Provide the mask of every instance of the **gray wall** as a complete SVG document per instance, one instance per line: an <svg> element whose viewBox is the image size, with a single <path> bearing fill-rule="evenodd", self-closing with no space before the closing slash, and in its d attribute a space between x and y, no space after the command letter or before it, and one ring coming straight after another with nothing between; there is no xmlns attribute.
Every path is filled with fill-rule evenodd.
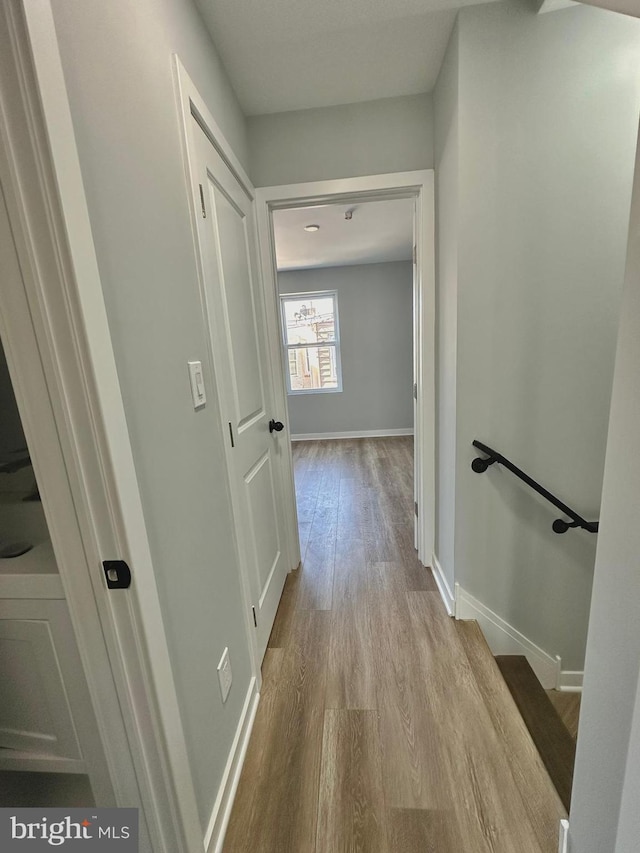
<svg viewBox="0 0 640 853"><path fill-rule="evenodd" d="M433 103L430 95L416 95L352 104L250 117L248 123L252 180L257 187L291 183L433 168Z"/></svg>
<svg viewBox="0 0 640 853"><path fill-rule="evenodd" d="M602 499L601 522L594 579L583 694L570 820L570 850L574 853L636 853L640 836L640 811L638 807L638 793L640 789L640 686L638 678L640 662L640 528L638 516L640 505L640 455L638 451L640 416L640 205L640 149L637 160L629 255L616 362Z"/></svg>
<svg viewBox="0 0 640 853"><path fill-rule="evenodd" d="M436 303L437 363L436 370L437 442L435 555L453 592L455 579L454 574L456 435L457 350L457 330L458 222L459 209L458 186L459 151L458 144L458 114L459 104L458 81L458 23L452 33L434 93L435 120L436 220L436 244L437 282Z"/></svg>
<svg viewBox="0 0 640 853"><path fill-rule="evenodd" d="M320 433L381 429L413 429L413 400L412 395L413 269L411 261L360 265L282 272L278 276L280 293L337 290L341 345L343 391L339 393L292 395L288 397L291 434Z"/></svg>
<svg viewBox="0 0 640 853"><path fill-rule="evenodd" d="M475 436L496 447L588 518L598 518L638 114L640 107L640 22L582 6L538 17L525 1L462 9L459 18L459 154L457 280L457 378L455 500L455 576L463 587L549 653L561 655L563 669L580 671L583 667L596 538L579 530L559 537L551 532L554 511L498 465L481 476L470 471ZM440 518L440 531L451 521ZM440 225L446 212L440 203Z"/></svg>
<svg viewBox="0 0 640 853"><path fill-rule="evenodd" d="M237 565L229 533L232 527L225 477L223 450L198 288L172 72L172 51L177 52L238 156L246 162L247 152L242 116L199 15L189 0L52 0L110 326L143 503L203 830L207 826L250 680ZM196 414L191 404L186 362L198 358L205 364L208 405ZM225 646L229 646L234 678L229 700L222 706L215 668Z"/></svg>

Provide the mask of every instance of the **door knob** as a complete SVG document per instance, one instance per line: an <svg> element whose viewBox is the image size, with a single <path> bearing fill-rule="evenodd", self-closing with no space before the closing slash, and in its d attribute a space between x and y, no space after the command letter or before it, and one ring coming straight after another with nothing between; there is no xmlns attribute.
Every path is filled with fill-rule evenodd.
<svg viewBox="0 0 640 853"><path fill-rule="evenodd" d="M269 430L271 434L274 430L278 432L283 431L284 425L282 422L271 419L269 423Z"/></svg>

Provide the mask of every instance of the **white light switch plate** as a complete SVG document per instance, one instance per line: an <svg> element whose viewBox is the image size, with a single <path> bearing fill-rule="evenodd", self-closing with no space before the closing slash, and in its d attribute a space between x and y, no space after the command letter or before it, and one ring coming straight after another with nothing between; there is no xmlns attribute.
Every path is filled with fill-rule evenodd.
<svg viewBox="0 0 640 853"><path fill-rule="evenodd" d="M202 407L206 404L206 396L203 375L202 363L199 361L189 361L188 364L192 397L193 401L194 409L198 409Z"/></svg>
<svg viewBox="0 0 640 853"><path fill-rule="evenodd" d="M229 656L228 647L226 647L221 658L217 668L223 704L226 701L232 684L232 671Z"/></svg>

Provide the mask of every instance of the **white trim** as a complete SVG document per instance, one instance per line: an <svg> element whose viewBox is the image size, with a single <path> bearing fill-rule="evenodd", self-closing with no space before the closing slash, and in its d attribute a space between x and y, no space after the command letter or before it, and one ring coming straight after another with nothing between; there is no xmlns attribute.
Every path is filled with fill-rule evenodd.
<svg viewBox="0 0 640 853"><path fill-rule="evenodd" d="M446 609L449 616L454 616L456 607L455 597L450 588L448 581L435 553L432 559L432 573L437 586Z"/></svg>
<svg viewBox="0 0 640 853"><path fill-rule="evenodd" d="M236 732L206 832L204 841L206 853L221 853L227 828L256 715L260 696L257 690L257 678L252 677Z"/></svg>
<svg viewBox="0 0 640 853"><path fill-rule="evenodd" d="M343 389L342 380L342 372L338 292L335 288L330 290L296 293L281 293L279 297L279 303L281 322L281 336L284 360L284 368L287 396L294 396L310 394L337 393L342 393ZM331 298L333 302L334 328L334 337L333 341L289 344L286 339L286 325L285 302L290 301L300 301L301 297L313 300L313 298ZM336 387L296 389L291 389L291 377L288 358L289 354L292 350L331 347L335 348L337 383Z"/></svg>
<svg viewBox="0 0 640 853"><path fill-rule="evenodd" d="M569 821L566 819L560 819L559 832L558 853L568 853L569 829Z"/></svg>
<svg viewBox="0 0 640 853"><path fill-rule="evenodd" d="M558 11L579 5L579 3L572 0L538 0L538 6L537 13L542 14L550 12Z"/></svg>
<svg viewBox="0 0 640 853"><path fill-rule="evenodd" d="M415 198L415 238L416 252L414 300L415 346L415 381L419 392L415 409L415 433L417 437L415 452L415 492L420 511L416 528L418 555L424 564L429 563L433 550L435 523L435 276L434 170L424 170L256 188L258 226L263 281L269 324L269 345L272 351L271 363L280 365L279 374L274 381L284 387L278 315L277 269L272 224L272 210L302 207L317 204L328 204L403 198ZM291 454L283 453L292 476ZM289 429L288 412L281 418ZM292 534L297 543L296 529Z"/></svg>
<svg viewBox="0 0 640 853"><path fill-rule="evenodd" d="M582 692L583 686L584 671L572 671L564 670L560 672L559 684L557 689L563 692Z"/></svg>
<svg viewBox="0 0 640 853"><path fill-rule="evenodd" d="M195 119L213 146L242 187L247 196L253 200L255 196L253 185L218 124L197 89L177 54L173 54L176 91L179 110L182 118L183 130L181 140L187 173L186 177L190 180L189 167L189 154L188 143L191 119Z"/></svg>
<svg viewBox="0 0 640 853"><path fill-rule="evenodd" d="M400 436L413 436L415 431L411 428L392 428L394 429L361 430L320 433L312 433L292 434L290 437L291 441L330 440L341 439L366 438Z"/></svg>
<svg viewBox="0 0 640 853"><path fill-rule="evenodd" d="M456 583L455 588L455 617L459 620L473 619L477 621L493 654L498 655L524 655L544 688L552 689L557 687L560 667L560 657L554 658L535 644L494 612L472 596Z"/></svg>

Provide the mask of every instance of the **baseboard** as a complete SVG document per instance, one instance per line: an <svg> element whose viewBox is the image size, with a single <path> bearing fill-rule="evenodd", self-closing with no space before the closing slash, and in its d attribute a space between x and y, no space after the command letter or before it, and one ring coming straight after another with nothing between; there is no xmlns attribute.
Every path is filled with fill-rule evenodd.
<svg viewBox="0 0 640 853"><path fill-rule="evenodd" d="M432 560L432 573L437 586L446 609L450 616L454 616L455 612L455 598L450 588L443 570L437 558L434 553Z"/></svg>
<svg viewBox="0 0 640 853"><path fill-rule="evenodd" d="M400 428L398 429L358 430L352 431L316 433L290 434L291 441L329 440L334 439L369 438L395 436L407 436L415 434L413 428Z"/></svg>
<svg viewBox="0 0 640 853"><path fill-rule="evenodd" d="M204 849L209 853L221 853L225 835L238 785L258 705L259 695L256 690L256 678L252 677L250 684L218 793L209 821L204 841Z"/></svg>
<svg viewBox="0 0 640 853"><path fill-rule="evenodd" d="M561 662L559 657L554 658L543 650L457 584L455 584L455 615L457 619L476 619L494 655L524 655L544 688L549 689L558 688L560 681L560 668Z"/></svg>
<svg viewBox="0 0 640 853"><path fill-rule="evenodd" d="M568 819L560 819L559 832L558 853L568 853L569 824Z"/></svg>
<svg viewBox="0 0 640 853"><path fill-rule="evenodd" d="M560 674L559 682L556 688L564 692L582 692L583 679L584 675L584 671L574 671L562 670Z"/></svg>

